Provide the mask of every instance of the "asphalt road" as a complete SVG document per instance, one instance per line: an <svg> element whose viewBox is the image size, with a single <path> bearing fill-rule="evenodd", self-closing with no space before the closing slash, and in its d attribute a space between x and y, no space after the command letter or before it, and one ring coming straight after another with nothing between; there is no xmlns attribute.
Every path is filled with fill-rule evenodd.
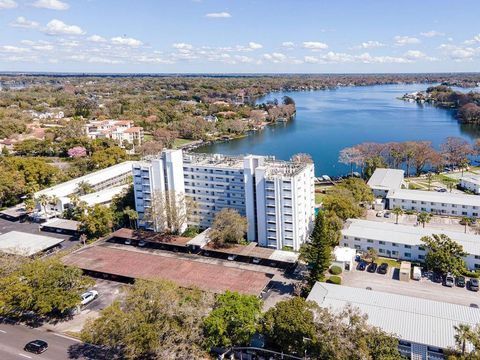
<svg viewBox="0 0 480 360"><path fill-rule="evenodd" d="M81 343L77 340L65 337L61 335L37 329L28 328L22 325L11 325L2 323L0 326L0 359L5 360L33 359L44 360L62 360L74 358L79 359L88 359L84 357L72 357L69 352ZM23 350L26 343L37 339L46 341L49 346L46 352L40 355L29 353Z"/></svg>

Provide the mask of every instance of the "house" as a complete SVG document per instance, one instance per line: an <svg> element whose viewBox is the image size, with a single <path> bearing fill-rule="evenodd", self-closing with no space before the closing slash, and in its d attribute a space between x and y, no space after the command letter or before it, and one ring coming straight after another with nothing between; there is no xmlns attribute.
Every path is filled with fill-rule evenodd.
<svg viewBox="0 0 480 360"><path fill-rule="evenodd" d="M144 139L144 133L143 128L134 126L133 121L125 120L109 120L99 121L95 120L87 123L84 128L87 136L92 139L107 138L114 140L119 146L123 147L125 142L132 144L140 145Z"/></svg>
<svg viewBox="0 0 480 360"><path fill-rule="evenodd" d="M404 183L404 171L397 169L377 168L372 175L369 180L367 184L372 190L375 197L384 198L386 197L388 192L393 189L400 189Z"/></svg>

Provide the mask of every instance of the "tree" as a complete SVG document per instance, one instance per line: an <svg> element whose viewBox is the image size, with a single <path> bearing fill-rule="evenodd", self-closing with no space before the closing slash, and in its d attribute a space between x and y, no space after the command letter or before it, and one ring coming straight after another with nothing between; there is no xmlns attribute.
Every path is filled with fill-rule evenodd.
<svg viewBox="0 0 480 360"><path fill-rule="evenodd" d="M68 156L72 158L79 158L87 156L87 152L84 146L76 146L68 150Z"/></svg>
<svg viewBox="0 0 480 360"><path fill-rule="evenodd" d="M313 164L313 160L311 156L311 155L304 153L296 153L298 154L294 154L291 158L290 161L297 163Z"/></svg>
<svg viewBox="0 0 480 360"><path fill-rule="evenodd" d="M357 203L366 202L371 202L374 200L374 196L372 190L363 179L355 178L348 178L340 183L338 186L341 188L344 188L350 191L354 198Z"/></svg>
<svg viewBox="0 0 480 360"><path fill-rule="evenodd" d="M80 295L93 281L83 276L80 269L66 266L56 257L44 259L39 259L26 261L7 276L0 278L0 288L3 289L0 293L0 314L3 316L13 317L17 318L30 311L34 312L37 316L58 317L63 316L66 311L80 304Z"/></svg>
<svg viewBox="0 0 480 360"><path fill-rule="evenodd" d="M464 232L467 233L467 229L469 225L470 226L473 222L473 220L471 218L467 217L462 217L461 222L460 220L460 224L463 224L464 226Z"/></svg>
<svg viewBox="0 0 480 360"><path fill-rule="evenodd" d="M92 185L86 181L80 181L77 185L76 194L77 192L80 196L88 194L94 192L94 189Z"/></svg>
<svg viewBox="0 0 480 360"><path fill-rule="evenodd" d="M459 244L444 234L433 234L435 235L422 237L421 241L425 243L427 250L425 261L427 268L436 272L445 273L449 272L456 276L460 275L465 269L465 264L463 258L468 255L463 249L463 246Z"/></svg>
<svg viewBox="0 0 480 360"><path fill-rule="evenodd" d="M80 226L79 230L84 233L90 238L98 238L106 235L112 230L113 224L113 214L110 208L99 204L97 204L92 207L87 208L86 212L81 215L80 220Z"/></svg>
<svg viewBox="0 0 480 360"><path fill-rule="evenodd" d="M434 176L430 171L426 176L428 183L428 191L431 191L431 184L434 177Z"/></svg>
<svg viewBox="0 0 480 360"><path fill-rule="evenodd" d="M135 210L128 207L124 209L123 213L128 219L129 223L129 227L133 229L136 229L137 227L138 214Z"/></svg>
<svg viewBox="0 0 480 360"><path fill-rule="evenodd" d="M362 166L363 164L364 158L362 154L357 148L353 147L348 147L350 148L345 148L340 151L339 158L339 162L350 166L350 170L352 177L353 175L353 167L354 165L358 166Z"/></svg>
<svg viewBox="0 0 480 360"><path fill-rule="evenodd" d="M177 131L171 131L167 129L163 128L159 128L154 131L152 135L155 140L163 144L164 147L168 148L172 148L174 144L175 140L178 136L179 135Z"/></svg>
<svg viewBox="0 0 480 360"><path fill-rule="evenodd" d="M374 248L369 248L365 257L371 261L369 262L373 262L372 263L376 261L378 257L378 254L376 249Z"/></svg>
<svg viewBox="0 0 480 360"><path fill-rule="evenodd" d="M229 208L225 208L216 214L209 235L209 237L216 247L228 246L240 243L244 241L244 237L247 230L247 220L239 214L236 210Z"/></svg>
<svg viewBox="0 0 480 360"><path fill-rule="evenodd" d="M154 191L151 195L151 206L145 211L144 220L148 222L153 227L154 231L163 232L168 232L174 234L178 234L184 231L187 223L188 217L195 207L195 203L188 197L181 193L171 190L173 191Z"/></svg>
<svg viewBox="0 0 480 360"><path fill-rule="evenodd" d="M462 356L465 355L467 342L468 343L469 342L472 336L472 327L466 324L458 324L460 325L455 325L454 328L456 332L455 337L455 341L457 348L459 348Z"/></svg>
<svg viewBox="0 0 480 360"><path fill-rule="evenodd" d="M247 345L252 336L258 331L258 324L261 314L262 303L257 297L250 295L244 295L234 292L227 291L227 292L219 296L213 309L203 322L205 341L207 348L218 346L226 347Z"/></svg>
<svg viewBox="0 0 480 360"><path fill-rule="evenodd" d="M396 220L395 223L398 224L399 216L403 215L404 212L402 208L398 207L395 207L392 211L392 213L396 216Z"/></svg>
<svg viewBox="0 0 480 360"><path fill-rule="evenodd" d="M384 159L380 156L376 156L366 159L363 173L364 177L368 179L369 178L373 175L374 171L378 168L384 168L388 167Z"/></svg>
<svg viewBox="0 0 480 360"><path fill-rule="evenodd" d="M113 146L106 149L97 151L94 152L89 161L89 166L91 170L103 169L117 164L126 160L127 160L127 155L124 149L117 146Z"/></svg>
<svg viewBox="0 0 480 360"><path fill-rule="evenodd" d="M457 137L448 137L445 142L441 144L441 148L442 154L445 157L446 163L452 166L456 166L460 165L463 161L468 160L468 156L474 153L472 146L468 142L461 138Z"/></svg>
<svg viewBox="0 0 480 360"><path fill-rule="evenodd" d="M42 194L39 195L37 199L40 205L43 207L45 215L48 215L47 206L50 203L48 195L42 193Z"/></svg>
<svg viewBox="0 0 480 360"><path fill-rule="evenodd" d="M199 359L208 357L201 347L203 340L203 319L209 312L213 304L213 295L199 290L181 288L173 283L164 281L149 281L137 280L134 285L126 289L124 300L115 302L100 312L100 317L93 319L89 319L83 328L81 335L82 340L86 342L116 349L120 358L132 359L163 359L167 360L186 359Z"/></svg>
<svg viewBox="0 0 480 360"><path fill-rule="evenodd" d="M351 191L345 188L340 187L336 187L326 194L323 201L323 206L325 210L335 213L337 216L343 220L346 220L350 218L357 218L363 215L364 209L359 206L354 197Z"/></svg>
<svg viewBox="0 0 480 360"><path fill-rule="evenodd" d="M315 312L318 306L312 302L308 302L304 299L300 297L295 297L291 299L279 302L265 313L263 320L263 331L267 337L268 341L274 349L284 352L304 355L305 351L315 346L317 342L316 333Z"/></svg>
<svg viewBox="0 0 480 360"><path fill-rule="evenodd" d="M320 211L315 218L315 224L312 232L310 236L310 241L304 244L300 250L302 259L308 263L309 269L308 283L311 288L315 283L323 278L325 272L330 266L332 258L331 238L332 234L331 228L330 228L324 211Z"/></svg>
<svg viewBox="0 0 480 360"><path fill-rule="evenodd" d="M431 218L432 220L432 216L430 213L424 212L420 212L422 213L417 214L417 221L422 224L423 228L425 228L425 224L430 222Z"/></svg>

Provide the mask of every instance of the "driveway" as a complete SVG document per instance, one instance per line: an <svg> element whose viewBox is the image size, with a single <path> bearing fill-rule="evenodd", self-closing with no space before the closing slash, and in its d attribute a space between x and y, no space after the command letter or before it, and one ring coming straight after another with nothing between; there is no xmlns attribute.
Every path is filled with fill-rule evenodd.
<svg viewBox="0 0 480 360"><path fill-rule="evenodd" d="M359 288L365 288L369 287L373 290L432 300L468 306L475 304L480 308L480 292L473 292L463 288L455 287L449 288L438 283L434 283L426 277L422 277L420 281L411 280L408 282L398 281L398 269L390 268L388 274L384 275L355 270L341 274L343 278L342 284L348 286Z"/></svg>

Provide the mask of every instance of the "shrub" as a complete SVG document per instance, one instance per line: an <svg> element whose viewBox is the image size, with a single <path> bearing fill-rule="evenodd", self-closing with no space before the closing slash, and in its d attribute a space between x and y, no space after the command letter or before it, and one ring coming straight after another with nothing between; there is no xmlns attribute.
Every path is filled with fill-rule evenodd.
<svg viewBox="0 0 480 360"><path fill-rule="evenodd" d="M327 283L329 283L339 285L341 284L341 277L337 276L332 276L328 278Z"/></svg>
<svg viewBox="0 0 480 360"><path fill-rule="evenodd" d="M333 275L338 275L342 273L342 271L341 267L337 266L332 266L329 270L329 272Z"/></svg>
<svg viewBox="0 0 480 360"><path fill-rule="evenodd" d="M463 276L473 278L478 278L480 277L480 273L474 271L470 271L466 269L461 272L461 273Z"/></svg>

